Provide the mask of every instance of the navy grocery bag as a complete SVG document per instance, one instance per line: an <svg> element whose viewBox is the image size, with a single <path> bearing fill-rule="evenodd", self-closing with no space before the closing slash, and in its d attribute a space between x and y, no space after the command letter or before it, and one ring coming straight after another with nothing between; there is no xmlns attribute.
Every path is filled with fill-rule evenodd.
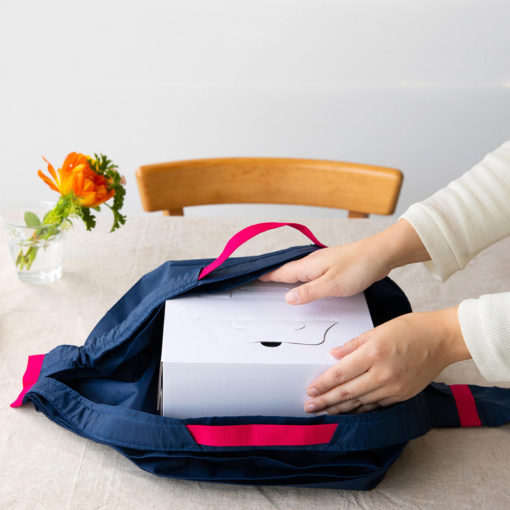
<svg viewBox="0 0 510 510"><path fill-rule="evenodd" d="M324 415L300 418L275 416L210 417L187 419L176 419L160 416L157 411L158 376L165 300L184 294L224 290L244 284L287 262L301 258L323 246L306 227L298 224L264 223L248 227L234 236L217 260L169 261L143 277L107 312L91 333L83 346L60 345L45 355L30 356L23 382L23 390L13 407L30 402L50 419L81 436L113 447L141 468L158 475L193 480L256 485L279 485L363 490L373 488L382 478L390 465L399 457L408 441L424 434L434 427L497 426L510 421L510 389L461 385L431 384L415 397L401 403L362 414ZM285 225L293 226L306 235L316 244L295 247L258 256L227 258L240 244L258 233ZM365 294L374 326L411 311L407 298L394 282L386 278L366 289Z"/></svg>

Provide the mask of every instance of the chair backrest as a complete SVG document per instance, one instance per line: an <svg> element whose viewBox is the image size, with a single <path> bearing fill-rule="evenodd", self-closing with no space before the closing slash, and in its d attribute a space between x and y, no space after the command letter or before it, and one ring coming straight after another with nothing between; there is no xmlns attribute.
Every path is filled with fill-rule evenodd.
<svg viewBox="0 0 510 510"><path fill-rule="evenodd" d="M266 204L290 204L345 209L349 211L349 217L366 217L370 214L390 215L394 212L403 179L402 173L398 169L361 164L319 160L280 158L219 158L179 161L139 166L136 174L142 205L146 211L161 211L169 215L183 215L183 207L196 205L249 203Z"/></svg>

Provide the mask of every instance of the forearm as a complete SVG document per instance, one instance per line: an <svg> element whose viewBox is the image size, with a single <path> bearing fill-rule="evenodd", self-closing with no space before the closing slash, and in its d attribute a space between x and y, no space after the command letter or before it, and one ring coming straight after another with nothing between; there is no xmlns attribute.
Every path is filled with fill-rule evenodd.
<svg viewBox="0 0 510 510"><path fill-rule="evenodd" d="M434 312L443 332L442 340L446 366L456 362L471 359L471 354L467 346L463 335L459 317L459 306L448 308Z"/></svg>
<svg viewBox="0 0 510 510"><path fill-rule="evenodd" d="M465 342L463 336L459 318L458 306L426 312L414 312L402 317L404 320L408 320L412 327L408 328L411 333L410 342L416 341L418 337L423 344L424 352L423 358L421 362L425 363L432 361L436 368L438 373L445 368L453 363L470 359L471 355Z"/></svg>
<svg viewBox="0 0 510 510"><path fill-rule="evenodd" d="M425 265L435 277L444 281L454 272L465 267L474 256L487 247L510 234L510 141L489 154L469 171L424 201L413 205L401 216L412 225L422 241L430 256L430 260Z"/></svg>
<svg viewBox="0 0 510 510"><path fill-rule="evenodd" d="M372 241L374 252L379 252L387 264L388 272L395 268L412 263L430 261L430 256L421 239L414 228L404 219L400 219L399 221L387 229L373 236ZM434 330L431 334L437 343L436 347L445 366L455 362L470 359L471 355L465 343L459 318L458 306L419 314L422 318L423 324L433 325Z"/></svg>
<svg viewBox="0 0 510 510"><path fill-rule="evenodd" d="M484 295L477 299L469 299L464 301L457 307L430 312L423 316L429 324L437 324L437 330L432 334L438 341L437 350L442 353L441 359L445 366L466 359L473 359L483 376L490 381L510 381L510 292L498 294ZM371 238L372 250L384 257L388 272L396 267L415 262L427 262L430 257L423 243L414 228L405 220L401 219L395 224Z"/></svg>
<svg viewBox="0 0 510 510"><path fill-rule="evenodd" d="M414 228L405 220L401 218L397 223L375 235L371 239L372 250L382 258L388 272L397 267L416 262L424 262L431 259L423 243Z"/></svg>
<svg viewBox="0 0 510 510"><path fill-rule="evenodd" d="M459 321L465 342L479 370L488 381L493 382L510 381L510 292L484 295L477 299L468 299L459 304Z"/></svg>

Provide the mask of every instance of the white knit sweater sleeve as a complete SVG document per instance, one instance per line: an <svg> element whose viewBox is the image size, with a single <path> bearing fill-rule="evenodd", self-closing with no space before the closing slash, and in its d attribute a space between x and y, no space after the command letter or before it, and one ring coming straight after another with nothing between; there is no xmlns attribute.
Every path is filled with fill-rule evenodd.
<svg viewBox="0 0 510 510"><path fill-rule="evenodd" d="M412 224L432 259L424 264L435 277L444 281L454 272L465 267L474 256L487 247L510 234L510 140L487 156L473 168L441 190L422 202L413 204L401 217ZM510 292L506 292L463 301L459 307L459 319L464 339L473 359L484 377L490 381L510 381Z"/></svg>

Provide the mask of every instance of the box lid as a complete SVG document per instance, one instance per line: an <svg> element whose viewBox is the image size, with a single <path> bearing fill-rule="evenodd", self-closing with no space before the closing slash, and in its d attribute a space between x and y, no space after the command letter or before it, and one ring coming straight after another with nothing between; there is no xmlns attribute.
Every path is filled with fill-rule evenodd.
<svg viewBox="0 0 510 510"><path fill-rule="evenodd" d="M257 281L225 292L186 296L170 300L166 302L162 357L162 362L197 363L316 363L331 362L330 348L343 344L352 338L373 327L365 297L361 294L346 298L326 298L302 305L290 305L285 302L285 293L296 285Z"/></svg>

